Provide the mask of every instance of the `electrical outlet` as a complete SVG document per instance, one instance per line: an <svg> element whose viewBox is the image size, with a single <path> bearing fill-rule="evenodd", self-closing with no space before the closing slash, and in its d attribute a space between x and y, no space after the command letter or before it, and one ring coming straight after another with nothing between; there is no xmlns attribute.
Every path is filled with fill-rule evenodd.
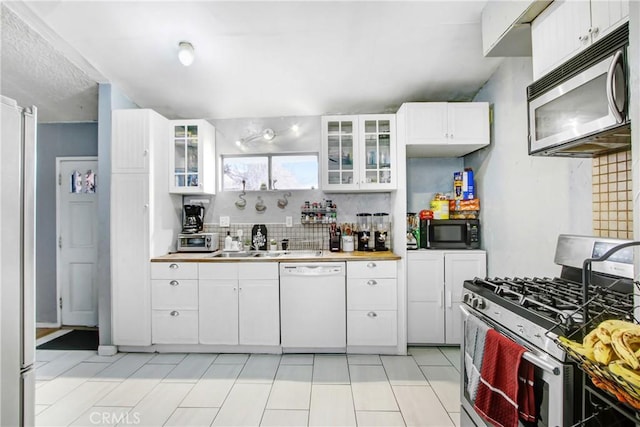
<svg viewBox="0 0 640 427"><path fill-rule="evenodd" d="M219 222L219 226L222 227L229 227L230 225L230 217L228 216L220 216Z"/></svg>
<svg viewBox="0 0 640 427"><path fill-rule="evenodd" d="M292 216L287 216L286 215L285 222L286 227L292 227L293 224L292 220Z"/></svg>

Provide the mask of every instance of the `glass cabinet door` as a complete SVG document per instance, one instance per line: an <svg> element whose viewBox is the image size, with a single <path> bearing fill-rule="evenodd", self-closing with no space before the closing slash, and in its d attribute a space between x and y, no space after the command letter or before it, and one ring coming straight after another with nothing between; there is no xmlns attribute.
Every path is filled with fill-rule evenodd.
<svg viewBox="0 0 640 427"><path fill-rule="evenodd" d="M198 156L198 149L199 145L198 136L198 125L174 125L173 141L174 145L174 156L173 179L175 187L198 187L199 183Z"/></svg>
<svg viewBox="0 0 640 427"><path fill-rule="evenodd" d="M392 184L392 127L392 121L388 118L365 118L361 124L362 136L364 143L364 151L361 156L364 167L364 175L362 180L362 184Z"/></svg>
<svg viewBox="0 0 640 427"><path fill-rule="evenodd" d="M326 134L327 152L326 162L325 166L327 171L327 184L331 186L352 185L356 183L357 177L355 176L354 161L355 154L354 150L356 125L352 119L346 119L327 120L325 130Z"/></svg>

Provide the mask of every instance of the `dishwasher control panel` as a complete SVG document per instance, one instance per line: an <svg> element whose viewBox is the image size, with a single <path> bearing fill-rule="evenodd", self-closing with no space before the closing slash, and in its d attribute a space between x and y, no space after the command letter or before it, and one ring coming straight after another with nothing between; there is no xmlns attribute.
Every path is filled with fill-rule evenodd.
<svg viewBox="0 0 640 427"><path fill-rule="evenodd" d="M280 270L281 275L304 276L324 276L345 275L345 267L344 263L296 263L287 264L281 263Z"/></svg>

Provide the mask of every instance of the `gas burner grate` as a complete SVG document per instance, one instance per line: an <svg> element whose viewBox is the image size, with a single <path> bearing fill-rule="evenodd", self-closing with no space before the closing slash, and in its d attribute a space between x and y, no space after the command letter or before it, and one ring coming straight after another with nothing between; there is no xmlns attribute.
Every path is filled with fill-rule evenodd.
<svg viewBox="0 0 640 427"><path fill-rule="evenodd" d="M517 308L522 316L540 325L547 327L551 325L559 332L566 335L572 332L582 324L584 316L582 312L583 302L583 287L581 283L561 278L536 277L532 278L525 277L501 278L477 278L470 281L474 286L465 286L490 299L495 303L512 309ZM629 311L633 306L633 293L622 292L599 286L589 285L589 298L592 302L589 306L589 317L597 316L605 310L624 313Z"/></svg>

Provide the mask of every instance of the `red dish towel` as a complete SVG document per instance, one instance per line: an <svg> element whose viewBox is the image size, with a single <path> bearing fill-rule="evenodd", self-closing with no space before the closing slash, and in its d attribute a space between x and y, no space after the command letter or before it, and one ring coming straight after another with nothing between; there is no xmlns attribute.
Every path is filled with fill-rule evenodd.
<svg viewBox="0 0 640 427"><path fill-rule="evenodd" d="M491 328L487 333L481 371L481 377L474 406L475 410L484 418L495 426L502 427L517 427L520 412L524 421L536 421L533 379L533 366L521 358L526 349L503 336Z"/></svg>

